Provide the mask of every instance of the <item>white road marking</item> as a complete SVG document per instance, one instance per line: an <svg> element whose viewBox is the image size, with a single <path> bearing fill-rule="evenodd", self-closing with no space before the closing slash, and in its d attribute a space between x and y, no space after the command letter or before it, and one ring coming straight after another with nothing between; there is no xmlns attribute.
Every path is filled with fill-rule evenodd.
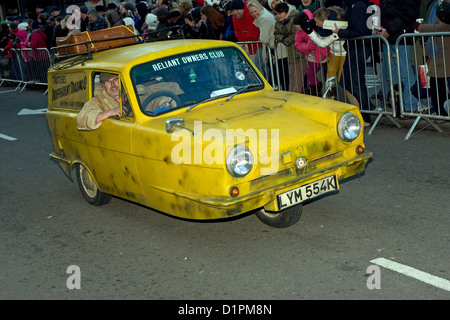
<svg viewBox="0 0 450 320"><path fill-rule="evenodd" d="M20 115L30 115L41 114L45 114L48 109L46 108L33 110L24 108L17 114Z"/></svg>
<svg viewBox="0 0 450 320"><path fill-rule="evenodd" d="M378 258L370 261L372 263L380 266L397 272L434 286L445 290L450 292L450 281L433 275L411 267L383 258Z"/></svg>
<svg viewBox="0 0 450 320"><path fill-rule="evenodd" d="M0 138L2 138L6 140L13 141L18 139L13 137L12 137L2 134L0 134Z"/></svg>

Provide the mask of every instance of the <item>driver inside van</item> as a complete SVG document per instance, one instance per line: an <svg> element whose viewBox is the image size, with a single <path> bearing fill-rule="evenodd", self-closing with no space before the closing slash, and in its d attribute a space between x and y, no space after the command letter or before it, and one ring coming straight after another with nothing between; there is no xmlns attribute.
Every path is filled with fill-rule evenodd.
<svg viewBox="0 0 450 320"><path fill-rule="evenodd" d="M127 99L126 94L122 95L123 90L120 85L118 74L106 73L99 73L99 79L101 84L100 88L95 89L93 98L85 103L77 117L77 126L78 130L94 130L100 127L102 121L110 117L121 117L120 106L120 99L122 99L122 104L123 114L126 116L132 116L131 108Z"/></svg>

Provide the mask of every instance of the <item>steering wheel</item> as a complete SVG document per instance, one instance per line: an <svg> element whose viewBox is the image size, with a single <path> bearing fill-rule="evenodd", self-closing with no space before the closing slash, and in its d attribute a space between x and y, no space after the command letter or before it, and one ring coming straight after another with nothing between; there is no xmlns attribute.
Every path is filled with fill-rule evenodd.
<svg viewBox="0 0 450 320"><path fill-rule="evenodd" d="M151 94L143 101L142 105L145 111L156 113L164 111L181 105L181 102L179 98L176 94L169 90L161 90Z"/></svg>

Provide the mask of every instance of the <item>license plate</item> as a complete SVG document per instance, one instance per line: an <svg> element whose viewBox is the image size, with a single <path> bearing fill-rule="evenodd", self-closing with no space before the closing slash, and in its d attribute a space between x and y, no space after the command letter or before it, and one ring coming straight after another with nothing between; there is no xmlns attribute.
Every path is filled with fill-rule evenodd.
<svg viewBox="0 0 450 320"><path fill-rule="evenodd" d="M282 210L294 205L301 203L305 201L327 193L338 190L338 183L335 175L329 176L308 184L292 190L282 193L277 196L279 210Z"/></svg>

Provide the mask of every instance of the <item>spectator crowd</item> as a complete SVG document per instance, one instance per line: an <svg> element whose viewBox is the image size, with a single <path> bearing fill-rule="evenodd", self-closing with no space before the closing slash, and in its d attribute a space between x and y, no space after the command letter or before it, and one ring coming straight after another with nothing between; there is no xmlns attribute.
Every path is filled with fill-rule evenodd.
<svg viewBox="0 0 450 320"><path fill-rule="evenodd" d="M110 2L106 7L99 5L92 9L82 5L79 9L79 20L75 25L71 19L73 13L55 6L48 8L38 5L34 19L30 19L26 16L9 17L1 24L0 47L6 51L12 48L49 48L57 46L58 40L70 36L72 32L95 31L122 25L133 26L135 33L151 39L177 38L175 32L182 33L181 37L191 39L214 39L238 42L260 42L267 45L272 53L276 50L277 61L272 62L278 72L280 89L314 94L318 94L323 91L323 81L334 75L344 86L348 84L347 90L357 99L361 109L373 109L364 89L365 61L361 61L360 50L353 45L336 40L345 40L367 35L377 34L387 38L390 46L401 33L412 32L419 29L416 23L420 13L420 0L248 0L174 0L132 1L128 2ZM261 50L261 45L258 43L247 46L246 50L269 82L273 79L268 66L267 52ZM383 9L380 24L371 29L366 25L370 14L368 8L375 5ZM405 96L405 107L417 111L421 104L409 92ZM346 21L349 27L341 28L336 24L331 28L324 28L325 20ZM443 17L432 19L443 26L439 31L450 31L450 25ZM405 56L406 61L402 65L406 77L410 77L411 56ZM351 82L360 83L357 89L349 87ZM352 71L350 64L358 67L358 72ZM43 59L35 53L33 59ZM443 114L441 103L436 103ZM318 74L322 74L322 81L318 80ZM179 26L178 31L174 31L174 26ZM445 41L442 46L446 47L449 43ZM405 44L405 53L410 48ZM380 56L384 48L379 48Z"/></svg>

